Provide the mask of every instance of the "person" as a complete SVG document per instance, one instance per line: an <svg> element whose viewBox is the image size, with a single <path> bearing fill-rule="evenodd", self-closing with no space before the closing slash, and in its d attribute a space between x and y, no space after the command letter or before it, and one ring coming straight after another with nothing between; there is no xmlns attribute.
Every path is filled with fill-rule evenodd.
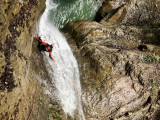
<svg viewBox="0 0 160 120"><path fill-rule="evenodd" d="M44 51L49 52L49 56L55 63L55 61L52 57L51 55L52 53L53 46L48 44L48 43L45 42L41 40L41 37L39 37L37 38L34 34L34 38L38 41L38 46L37 46L40 51Z"/></svg>

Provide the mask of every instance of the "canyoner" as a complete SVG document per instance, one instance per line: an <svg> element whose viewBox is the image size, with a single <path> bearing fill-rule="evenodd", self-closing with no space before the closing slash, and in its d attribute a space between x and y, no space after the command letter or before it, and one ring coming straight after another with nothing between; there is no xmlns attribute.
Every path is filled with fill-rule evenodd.
<svg viewBox="0 0 160 120"><path fill-rule="evenodd" d="M41 40L41 37L36 37L34 34L34 38L38 41L38 45L37 46L41 53L41 51L44 51L49 52L49 57L55 62L56 62L55 59L53 59L51 55L52 55L52 51L53 47L52 43L51 45Z"/></svg>

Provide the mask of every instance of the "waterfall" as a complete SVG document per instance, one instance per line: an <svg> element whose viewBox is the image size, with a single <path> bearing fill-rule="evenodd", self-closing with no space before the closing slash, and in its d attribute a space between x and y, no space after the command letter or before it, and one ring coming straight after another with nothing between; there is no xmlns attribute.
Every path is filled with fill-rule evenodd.
<svg viewBox="0 0 160 120"><path fill-rule="evenodd" d="M52 82L55 86L57 91L55 92L57 93L51 93L49 94L54 94L60 101L60 103L65 113L70 115L70 116L74 117L76 109L80 112L78 113L79 119L83 120L85 119L83 113L81 102L81 89L79 77L79 72L77 62L65 38L55 26L49 21L48 17L49 13L52 8L55 8L59 5L54 3L50 0L46 0L46 9L42 16L41 17L39 22L38 33L41 36L42 40L50 44L54 43L53 51L52 52L52 56L56 61L57 62L53 62L49 57L49 53L43 53L44 60L49 74L52 80Z"/></svg>

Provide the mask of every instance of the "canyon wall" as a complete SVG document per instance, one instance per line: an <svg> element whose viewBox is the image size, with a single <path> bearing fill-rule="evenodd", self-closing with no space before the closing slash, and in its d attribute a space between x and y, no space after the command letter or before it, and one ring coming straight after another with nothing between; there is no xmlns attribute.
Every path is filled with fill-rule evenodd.
<svg viewBox="0 0 160 120"><path fill-rule="evenodd" d="M29 120L33 119L42 120L49 119L58 118L56 111L58 110L58 108L54 109L51 105L55 104L45 93L44 95L43 86L44 86L37 81L44 81L45 79L49 79L47 76L44 65L42 63L42 56L37 49L35 40L33 40L33 35L35 32L36 23L41 15L45 9L45 0L4 0L0 2L0 60L0 120Z"/></svg>
<svg viewBox="0 0 160 120"><path fill-rule="evenodd" d="M157 120L159 119L160 109L160 76L160 61L159 34L160 26L159 19L160 3L159 1L145 0L141 1L135 0L104 0L102 7L99 10L96 17L96 21L80 20L69 22L63 29L63 31L78 61L81 75L82 92L82 98L84 110L87 119L102 120L150 120L150 119Z"/></svg>

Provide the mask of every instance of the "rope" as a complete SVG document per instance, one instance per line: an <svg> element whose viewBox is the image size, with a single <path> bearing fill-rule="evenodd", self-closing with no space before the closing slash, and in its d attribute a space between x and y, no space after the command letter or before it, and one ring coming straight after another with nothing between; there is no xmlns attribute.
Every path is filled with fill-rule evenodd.
<svg viewBox="0 0 160 120"><path fill-rule="evenodd" d="M27 120L29 120L34 107L35 99L36 93L35 91L34 98L33 97L34 100L32 106L32 108L30 112ZM36 91L37 91L37 85L36 87Z"/></svg>
<svg viewBox="0 0 160 120"><path fill-rule="evenodd" d="M38 120L39 116L39 112L40 106L40 92L39 94L39 101L38 112L37 119L35 120Z"/></svg>
<svg viewBox="0 0 160 120"><path fill-rule="evenodd" d="M36 99L36 92L34 93L34 98L33 98L34 100L33 100L32 108L30 112L28 117L27 120L29 120L31 116L31 114L33 114L33 110L35 105L35 99ZM38 110L36 115L36 120L38 120L39 117L39 111L40 111L40 100L42 99L40 98L40 93L39 93L39 98L38 101L39 101L39 104L38 104ZM37 91L37 86L36 86L36 91ZM40 92L40 91L39 92Z"/></svg>

